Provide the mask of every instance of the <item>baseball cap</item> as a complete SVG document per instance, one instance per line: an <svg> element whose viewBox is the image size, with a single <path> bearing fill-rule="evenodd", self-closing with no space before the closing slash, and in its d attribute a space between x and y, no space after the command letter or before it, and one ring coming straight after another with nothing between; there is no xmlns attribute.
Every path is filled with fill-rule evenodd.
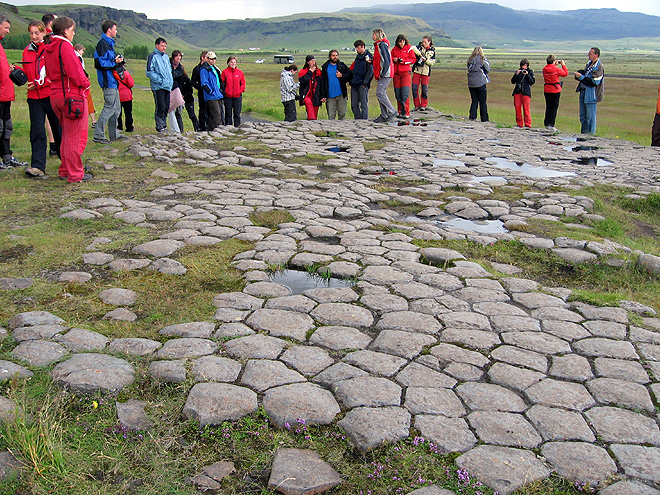
<svg viewBox="0 0 660 495"><path fill-rule="evenodd" d="M215 52L211 51L209 51L208 53L207 51L206 57L209 59L217 59L217 56Z"/></svg>

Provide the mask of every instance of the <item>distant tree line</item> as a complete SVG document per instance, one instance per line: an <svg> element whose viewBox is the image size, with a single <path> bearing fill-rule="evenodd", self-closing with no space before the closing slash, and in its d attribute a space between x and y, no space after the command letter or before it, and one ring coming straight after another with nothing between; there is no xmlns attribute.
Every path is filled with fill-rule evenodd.
<svg viewBox="0 0 660 495"><path fill-rule="evenodd" d="M2 44L5 49L18 49L23 50L30 42L30 38L29 34L20 34L18 35L13 35L6 37L2 40Z"/></svg>
<svg viewBox="0 0 660 495"><path fill-rule="evenodd" d="M148 56L152 49L145 45L133 45L126 48L123 54L125 58L138 59L145 60Z"/></svg>

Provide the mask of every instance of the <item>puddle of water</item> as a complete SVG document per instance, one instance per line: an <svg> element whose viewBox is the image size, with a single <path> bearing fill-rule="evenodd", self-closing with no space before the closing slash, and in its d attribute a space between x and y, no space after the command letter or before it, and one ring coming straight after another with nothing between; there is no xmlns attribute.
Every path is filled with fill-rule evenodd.
<svg viewBox="0 0 660 495"><path fill-rule="evenodd" d="M332 288L353 287L354 283L348 280L333 278L326 279L309 273L305 271L291 270L281 270L270 275L270 281L287 286L292 290L291 295L298 295L309 289L320 288Z"/></svg>
<svg viewBox="0 0 660 495"><path fill-rule="evenodd" d="M571 162L583 165L606 166L613 165L613 162L608 161L601 158L595 157L586 157L573 160Z"/></svg>
<svg viewBox="0 0 660 495"><path fill-rule="evenodd" d="M436 222L440 228L453 228L484 234L489 234L504 233L508 232L503 223L499 220L471 220L459 218L454 218L449 220Z"/></svg>
<svg viewBox="0 0 660 495"><path fill-rule="evenodd" d="M528 177L539 178L547 178L571 176L576 174L572 172L566 172L548 169L543 167L533 166L527 163L520 165L514 162L501 157L489 157L485 159L486 163L491 164L498 168L516 171Z"/></svg>
<svg viewBox="0 0 660 495"><path fill-rule="evenodd" d="M328 151L337 153L342 152L347 152L349 148L345 147L334 146L326 149Z"/></svg>
<svg viewBox="0 0 660 495"><path fill-rule="evenodd" d="M505 177L499 176L474 176L470 182L473 183L488 183L505 184L509 182Z"/></svg>
<svg viewBox="0 0 660 495"><path fill-rule="evenodd" d="M447 166L464 167L465 165L462 161L458 160L444 159L435 159L434 162L434 166Z"/></svg>

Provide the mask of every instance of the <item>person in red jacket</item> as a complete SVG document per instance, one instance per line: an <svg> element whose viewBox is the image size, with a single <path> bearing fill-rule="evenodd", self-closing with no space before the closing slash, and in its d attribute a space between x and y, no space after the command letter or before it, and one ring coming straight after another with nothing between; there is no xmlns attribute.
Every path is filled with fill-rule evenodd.
<svg viewBox="0 0 660 495"><path fill-rule="evenodd" d="M657 102L656 111L652 128L652 137L651 146L660 146L660 85L657 93L659 94Z"/></svg>
<svg viewBox="0 0 660 495"><path fill-rule="evenodd" d="M117 130L123 130L122 115L123 112L125 119L125 132L133 132L134 128L133 123L132 108L134 80L131 74L125 68L125 62L121 62L113 72L113 75L118 82L118 87L121 109L117 122Z"/></svg>
<svg viewBox="0 0 660 495"><path fill-rule="evenodd" d="M227 60L227 68L221 72L221 79L224 89L225 120L224 125L233 125L236 127L240 126L241 121L240 117L242 106L242 94L246 88L245 78L243 72L237 68L237 58L231 55Z"/></svg>
<svg viewBox="0 0 660 495"><path fill-rule="evenodd" d="M38 20L32 20L28 26L28 32L31 40L29 45L24 49L22 57L22 67L28 78L27 89L27 98L30 121L30 140L32 151L30 167L25 170L26 175L33 177L45 177L48 143L45 125L47 117L53 136L53 144L52 148L59 158L59 149L61 142L61 128L50 101L51 83L46 73L44 50L44 38L46 34L46 28L43 22Z"/></svg>
<svg viewBox="0 0 660 495"><path fill-rule="evenodd" d="M402 33L396 37L395 45L392 49L391 55L394 66L394 75L393 79L395 95L397 102L399 118L410 118L410 105L409 100L411 85L411 74L412 66L416 61L417 57L407 39Z"/></svg>
<svg viewBox="0 0 660 495"><path fill-rule="evenodd" d="M24 167L29 164L17 160L13 157L10 145L10 140L13 129L13 123L11 117L11 102L15 100L15 94L14 85L9 75L13 67L8 61L4 48L0 45L0 153L3 162L0 166L0 169L19 166ZM0 41L10 32L11 23L8 17L4 14L0 14Z"/></svg>
<svg viewBox="0 0 660 495"><path fill-rule="evenodd" d="M307 55L305 65L299 72L299 104L305 107L308 120L317 120L318 114L318 110L321 105L320 86L321 70L317 67L314 55Z"/></svg>
<svg viewBox="0 0 660 495"><path fill-rule="evenodd" d="M557 112L563 84L559 78L568 76L568 70L563 60L557 62L555 55L551 54L546 58L547 64L542 70L544 81L544 93L546 104L544 123L546 129L556 132L555 124Z"/></svg>
<svg viewBox="0 0 660 495"><path fill-rule="evenodd" d="M387 94L387 88L394 72L393 65L389 48L390 44L383 30L379 28L372 31L372 37L374 44L374 50L373 63L374 77L377 81L377 87L376 96L380 105L381 113L373 122L382 123L395 120L396 112Z"/></svg>
<svg viewBox="0 0 660 495"><path fill-rule="evenodd" d="M83 69L73 47L72 41L75 34L75 23L70 17L59 17L53 23L53 35L50 43L45 47L46 70L51 80L51 103L54 110L59 119L62 130L62 142L60 147L62 162L59 171L60 178L66 179L72 183L91 180L93 175L85 172L82 162L82 156L87 143L88 126L87 121L88 108L86 95L90 88L90 82ZM68 114L67 98L78 101L83 105L81 114L77 119Z"/></svg>

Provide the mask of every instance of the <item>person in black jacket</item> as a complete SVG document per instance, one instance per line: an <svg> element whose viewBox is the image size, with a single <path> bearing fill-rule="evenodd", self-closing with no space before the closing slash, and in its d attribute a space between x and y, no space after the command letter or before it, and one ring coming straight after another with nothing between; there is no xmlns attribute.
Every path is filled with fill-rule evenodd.
<svg viewBox="0 0 660 495"><path fill-rule="evenodd" d="M191 86L198 91L198 105L199 109L198 126L196 130L201 131L207 130L207 117L204 96L204 92L200 84L200 70L202 66L207 60L206 54L207 55L208 51L202 51L200 54L200 63L193 68L191 79ZM184 100L186 100L186 108L188 108L188 104L184 93Z"/></svg>
<svg viewBox="0 0 660 495"><path fill-rule="evenodd" d="M357 53L355 60L349 69L352 71L352 77L350 81L351 91L351 106L355 119L368 119L368 95L371 82L373 78L373 55L366 49L364 40L357 40L353 43Z"/></svg>
<svg viewBox="0 0 660 495"><path fill-rule="evenodd" d="M185 107L195 131L199 130L198 120L195 114L194 107L194 101L193 88L190 80L181 62L183 55L182 51L174 50L171 55L172 70L173 76L173 90L178 87L183 97ZM183 132L183 122L182 115L177 108L176 115L177 123L181 132Z"/></svg>
<svg viewBox="0 0 660 495"><path fill-rule="evenodd" d="M345 119L347 104L347 82L351 80L352 74L348 66L339 60L337 49L329 51L329 59L323 65L321 69L320 91L321 101L326 103L328 118L333 121L337 116L340 121Z"/></svg>
<svg viewBox="0 0 660 495"><path fill-rule="evenodd" d="M531 120L530 103L531 99L531 87L535 82L534 73L529 67L529 62L527 58L523 58L520 62L520 67L513 75L510 82L515 85L513 93L516 116L516 120L517 126L521 128L525 126L531 128L532 123Z"/></svg>

